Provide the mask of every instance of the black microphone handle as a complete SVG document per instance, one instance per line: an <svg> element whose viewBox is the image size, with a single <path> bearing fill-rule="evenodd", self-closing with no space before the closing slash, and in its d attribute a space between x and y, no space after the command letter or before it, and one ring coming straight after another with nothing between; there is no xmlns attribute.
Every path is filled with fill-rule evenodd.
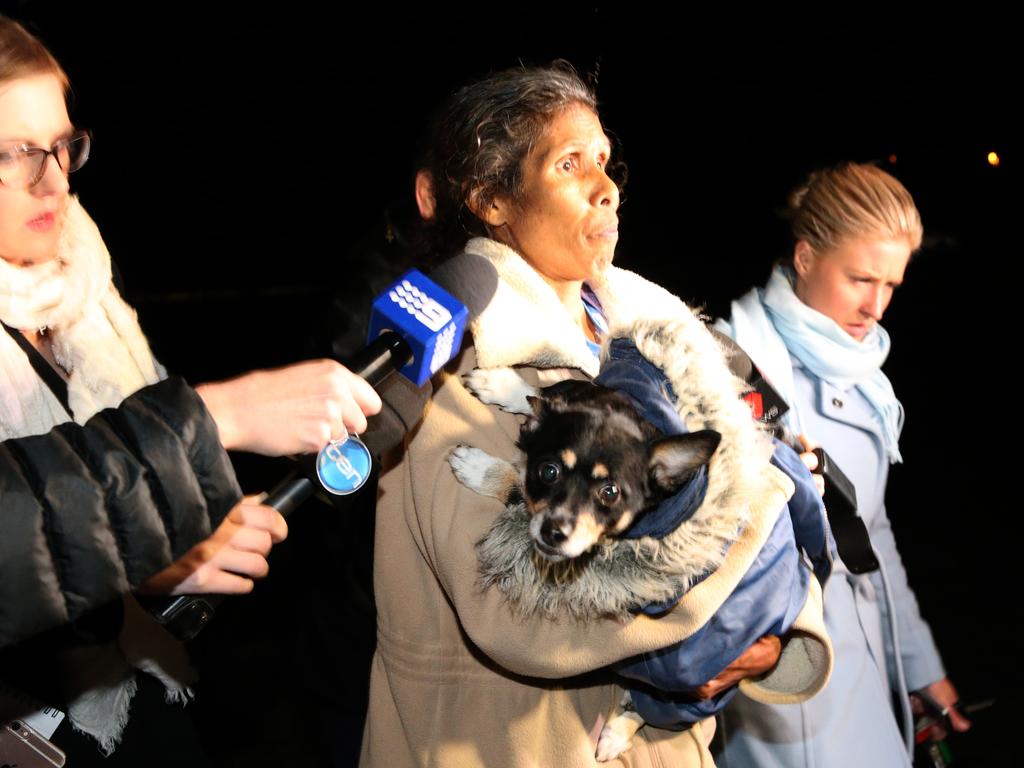
<svg viewBox="0 0 1024 768"><path fill-rule="evenodd" d="M413 356L412 350L406 340L396 332L388 330L384 332L369 344L352 355L346 364L349 369L375 387L393 371L401 369Z"/></svg>
<svg viewBox="0 0 1024 768"><path fill-rule="evenodd" d="M278 511L282 516L287 517L303 503L314 495L316 488L313 482L301 474L293 472L276 486L261 503L271 507Z"/></svg>

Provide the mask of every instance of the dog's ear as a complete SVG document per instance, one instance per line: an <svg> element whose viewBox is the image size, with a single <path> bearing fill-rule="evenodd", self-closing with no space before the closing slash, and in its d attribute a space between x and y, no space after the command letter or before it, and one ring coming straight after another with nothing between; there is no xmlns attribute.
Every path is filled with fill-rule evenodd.
<svg viewBox="0 0 1024 768"><path fill-rule="evenodd" d="M661 438L651 445L649 463L650 478L657 487L669 493L674 493L702 466L707 464L719 444L722 435L709 429L687 434Z"/></svg>
<svg viewBox="0 0 1024 768"><path fill-rule="evenodd" d="M536 430L541 420L548 414L550 409L546 400L540 397L529 395L525 398L531 407L533 413L527 416L526 420L522 426L520 431L531 432Z"/></svg>

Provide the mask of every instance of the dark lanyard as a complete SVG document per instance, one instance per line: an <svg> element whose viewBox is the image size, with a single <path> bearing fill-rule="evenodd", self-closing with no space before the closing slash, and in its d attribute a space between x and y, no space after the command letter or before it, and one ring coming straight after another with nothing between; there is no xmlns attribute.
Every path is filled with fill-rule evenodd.
<svg viewBox="0 0 1024 768"><path fill-rule="evenodd" d="M57 398L69 415L72 415L70 407L67 382L60 376L43 356L28 340L20 331L2 323L5 330L19 345L25 353L36 372Z"/></svg>

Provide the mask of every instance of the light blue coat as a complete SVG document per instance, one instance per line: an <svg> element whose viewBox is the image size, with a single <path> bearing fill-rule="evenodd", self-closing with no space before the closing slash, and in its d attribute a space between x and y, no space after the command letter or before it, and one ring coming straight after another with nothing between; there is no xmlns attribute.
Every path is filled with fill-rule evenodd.
<svg viewBox="0 0 1024 768"><path fill-rule="evenodd" d="M844 392L806 370L794 357L794 386L805 433L823 446L856 487L859 512L866 525L876 554L887 576L897 619L894 626L888 615L880 573L853 576L838 557L824 592L825 623L834 645L835 667L827 689L803 704L778 706L761 705L741 695L724 711L725 753L716 757L721 768L773 766L827 768L852 767L907 768L911 765L890 693L898 687L897 662L901 663L906 687L902 695L944 678L945 674L930 631L920 615L916 599L908 584L883 502L889 466L878 423L873 419L871 406L856 388ZM746 350L756 360L757 350Z"/></svg>

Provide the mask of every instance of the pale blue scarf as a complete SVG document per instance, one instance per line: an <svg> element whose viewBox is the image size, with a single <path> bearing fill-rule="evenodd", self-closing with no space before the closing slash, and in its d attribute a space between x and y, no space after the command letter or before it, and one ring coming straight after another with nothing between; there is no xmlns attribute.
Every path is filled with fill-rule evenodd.
<svg viewBox="0 0 1024 768"><path fill-rule="evenodd" d="M719 321L718 326L736 340L751 357L791 408L786 417L787 425L799 434L803 432L795 392L790 354L815 375L844 391L856 387L874 409L890 462L902 462L898 442L904 419L904 411L881 367L890 349L889 334L877 323L862 341L857 341L831 319L803 303L794 293L792 269L777 265L764 289L756 288L732 303L730 323Z"/></svg>

